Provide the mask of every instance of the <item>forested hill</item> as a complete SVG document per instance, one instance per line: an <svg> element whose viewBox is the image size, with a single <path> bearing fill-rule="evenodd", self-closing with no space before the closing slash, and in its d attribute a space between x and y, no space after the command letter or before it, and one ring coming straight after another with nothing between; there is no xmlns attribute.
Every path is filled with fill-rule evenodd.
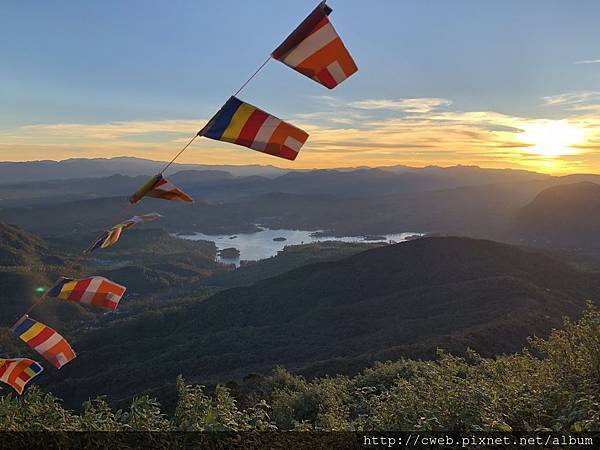
<svg viewBox="0 0 600 450"><path fill-rule="evenodd" d="M432 358L438 346L460 354L469 346L487 356L521 349L529 335L546 335L551 328L560 326L563 316L577 316L588 299L598 298L600 279L597 274L581 273L558 260L543 254L489 241L438 236L373 249L341 260L311 264L249 286L223 291L206 300L168 308L149 310L135 316L113 321L75 337L80 356L57 374L49 374L44 380L54 392L76 405L90 396L107 394L111 400L126 398L143 390L158 389L182 372L188 379L207 382L244 377L247 373L268 371L278 364L309 374L353 372L376 361L404 356Z"/></svg>
<svg viewBox="0 0 600 450"><path fill-rule="evenodd" d="M46 241L17 227L0 222L0 328L10 326L19 316L40 294L35 292L37 286L47 286L50 281L56 277L57 268L64 264L63 258L50 252ZM44 311L53 319L59 311L66 312L55 305L50 305Z"/></svg>
<svg viewBox="0 0 600 450"><path fill-rule="evenodd" d="M544 190L518 212L516 224L516 234L528 241L537 245L554 248L562 248L596 254L600 254L600 229L598 225L600 221L600 184L586 181L582 182L551 187Z"/></svg>
<svg viewBox="0 0 600 450"><path fill-rule="evenodd" d="M182 240L171 236L163 230L150 228L145 225L129 230L118 246L107 249L100 255L80 260L79 256L93 238L93 234L45 240L20 228L0 222L0 357L17 356L26 351L26 346L18 342L8 329L42 294L60 276L82 277L93 275L104 276L128 287L118 314L127 312L130 305L139 309L167 291L171 299L174 291L194 283L200 284L205 278L231 270L215 261L216 248L212 242ZM103 316L104 311L86 307L76 303L48 299L36 307L33 313L34 317L59 330L70 339L72 330L85 323L90 324L93 320ZM70 267L75 260L80 261L75 266ZM138 297L144 294L143 301ZM197 288L195 294L200 295Z"/></svg>
<svg viewBox="0 0 600 450"><path fill-rule="evenodd" d="M38 237L32 234L26 232L18 227L0 222L0 266L6 266L21 265L29 263L45 254L47 247L46 243Z"/></svg>

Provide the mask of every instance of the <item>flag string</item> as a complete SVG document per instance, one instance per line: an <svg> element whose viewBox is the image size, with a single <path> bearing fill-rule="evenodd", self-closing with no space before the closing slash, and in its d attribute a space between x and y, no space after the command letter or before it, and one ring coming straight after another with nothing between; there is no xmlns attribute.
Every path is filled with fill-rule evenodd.
<svg viewBox="0 0 600 450"><path fill-rule="evenodd" d="M202 132L205 129L203 128L190 139L168 163L160 170L159 174L163 174L187 149ZM23 313L10 329L14 329L22 318L30 313L45 299L50 291L56 284L57 281L45 290L38 299L31 304L27 311ZM75 260L71 262L64 271L65 275L67 275L74 269L76 265L86 260L90 252L88 253L89 245ZM234 96L238 95L267 64L271 59L270 55L258 68L241 86L233 95ZM110 223L115 223L121 220L125 217L125 213L132 207L132 203L128 202L126 206L118 212ZM91 245L101 237L104 232L103 230L94 240Z"/></svg>
<svg viewBox="0 0 600 450"><path fill-rule="evenodd" d="M234 97L238 95L250 82L268 63L272 58L270 54L268 57L258 68L242 85L233 95Z"/></svg>
<svg viewBox="0 0 600 450"><path fill-rule="evenodd" d="M50 291L56 284L58 281L57 279L56 282L48 287L41 295L37 300L32 303L26 312L23 313L16 322L12 325L11 329L15 330L14 329L22 318L27 315L45 299ZM74 260L67 267L64 271L65 275L67 275L74 269L76 265L86 260L89 254L86 249ZM128 202L126 206L119 211L114 217L111 222L112 224L121 220L125 217L125 213L132 207L132 204ZM103 230L95 239L93 242L96 242L102 235L104 232Z"/></svg>
<svg viewBox="0 0 600 450"><path fill-rule="evenodd" d="M206 127L206 124L199 132L194 135L191 139L169 162L159 173L162 174L179 158L192 143L197 137L201 136ZM272 58L270 54L268 57L256 70L240 87L232 96L235 97L252 81L255 77L268 63Z"/></svg>
<svg viewBox="0 0 600 450"><path fill-rule="evenodd" d="M199 135L200 134L195 134L187 144L183 147L159 173L162 175L178 158L192 143Z"/></svg>
<svg viewBox="0 0 600 450"><path fill-rule="evenodd" d="M191 145L197 137L205 135L211 128L215 121L236 96L240 94L272 59L277 59L295 70L328 88L332 89L358 70L355 63L335 31L330 27L339 47L335 52L325 51L326 42L320 42L321 47L317 48L312 44L302 48L310 54L305 56L312 61L309 68L281 58L293 47L301 46L308 36L320 27L330 26L327 16L332 12L323 0L303 22L288 37L242 84L226 103L219 110L175 155L159 172L129 198L127 205L118 212L111 223L116 224L102 231L91 244L67 265L63 272L64 276L58 279L35 300L11 328L14 331L30 312L39 305L66 276L72 276L71 272L79 265L82 272L85 267L80 265L88 258L91 251L99 245L103 247L111 232L120 232L127 225L122 222L128 210L147 193L150 185L157 186L158 181L162 181L163 190L170 193L177 189L173 185L169 189L164 187L165 183L170 184L161 177ZM247 147L287 159L293 160L308 137L307 133L249 104L245 104L250 110L258 111L269 119L275 121L282 130L272 142L270 138L258 142L262 145L249 145L236 142ZM266 145L281 145L279 153L264 150ZM114 308L125 291L125 287L112 283L122 289ZM75 357L70 345L59 335L72 354L71 359ZM185 195L184 201L193 201L186 193L178 192ZM47 356L36 348L32 348L52 362ZM31 343L20 335L21 339L31 345ZM0 367L7 362L0 359ZM318 64L315 58L309 58L318 54ZM158 196L158 198L173 199L165 196ZM44 325L45 328L57 334L55 331ZM244 103L236 99L239 105ZM272 132L276 128L271 124ZM116 242L118 235L117 236L112 243Z"/></svg>

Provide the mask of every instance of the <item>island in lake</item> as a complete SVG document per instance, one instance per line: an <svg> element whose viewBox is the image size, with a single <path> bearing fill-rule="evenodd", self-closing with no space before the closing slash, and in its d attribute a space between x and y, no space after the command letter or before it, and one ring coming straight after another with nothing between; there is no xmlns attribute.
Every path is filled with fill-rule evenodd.
<svg viewBox="0 0 600 450"><path fill-rule="evenodd" d="M238 258L240 255L240 251L236 248L226 248L219 250L219 256L222 258L231 259Z"/></svg>

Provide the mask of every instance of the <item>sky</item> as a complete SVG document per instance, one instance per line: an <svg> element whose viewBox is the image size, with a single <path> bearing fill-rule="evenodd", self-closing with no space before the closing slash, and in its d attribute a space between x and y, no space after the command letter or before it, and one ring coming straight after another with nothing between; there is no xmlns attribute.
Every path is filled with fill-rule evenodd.
<svg viewBox="0 0 600 450"><path fill-rule="evenodd" d="M600 2L594 0L573 2L526 0L494 2L475 0L432 1L412 0L328 0L333 10L330 19L358 64L359 72L331 91L272 59L238 97L306 130L311 135L294 163L237 146L205 139L196 140L178 161L208 164L270 164L288 168L317 168L404 165L417 166L458 164L529 169L551 173L600 172L600 26ZM131 1L106 0L101 2L23 0L4 3L0 17L0 161L130 156L169 161L311 10L318 2L305 0Z"/></svg>

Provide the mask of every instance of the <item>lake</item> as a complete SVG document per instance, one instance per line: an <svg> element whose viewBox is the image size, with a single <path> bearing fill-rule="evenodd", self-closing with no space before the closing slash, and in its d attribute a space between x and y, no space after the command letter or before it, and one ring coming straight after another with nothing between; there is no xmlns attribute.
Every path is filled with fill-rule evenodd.
<svg viewBox="0 0 600 450"><path fill-rule="evenodd" d="M190 235L177 234L178 238L194 240L204 240L214 242L219 250L227 248L236 248L240 253L239 258L224 258L218 257L217 259L222 262L239 266L241 260L247 260L256 261L274 256L287 245L295 245L326 241L335 241L356 243L361 242L367 243L378 242L405 242L409 237L422 234L415 232L409 232L393 234L370 236L329 237L313 236L314 231L279 229L262 229L261 231L252 233L242 233L234 235L209 235L201 233L197 233Z"/></svg>

